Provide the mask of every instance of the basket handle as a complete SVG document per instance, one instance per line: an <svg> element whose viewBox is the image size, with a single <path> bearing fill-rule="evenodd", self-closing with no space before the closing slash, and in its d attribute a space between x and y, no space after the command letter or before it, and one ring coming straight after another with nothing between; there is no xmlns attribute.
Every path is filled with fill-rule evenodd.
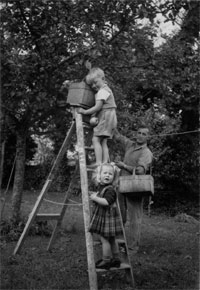
<svg viewBox="0 0 200 290"><path fill-rule="evenodd" d="M134 179L135 177L135 173L136 167L134 167L133 170L132 175Z"/></svg>

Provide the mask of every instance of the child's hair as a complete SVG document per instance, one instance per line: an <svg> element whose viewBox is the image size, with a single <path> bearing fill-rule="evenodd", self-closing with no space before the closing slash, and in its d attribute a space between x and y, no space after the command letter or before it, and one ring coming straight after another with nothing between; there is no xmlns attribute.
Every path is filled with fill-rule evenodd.
<svg viewBox="0 0 200 290"><path fill-rule="evenodd" d="M93 82L94 78L99 77L103 79L105 78L105 75L103 70L97 67L93 67L95 68L92 68L89 72L86 77L86 81L89 85L90 84Z"/></svg>
<svg viewBox="0 0 200 290"><path fill-rule="evenodd" d="M104 166L108 166L112 168L113 170L114 175L112 183L113 186L116 187L118 186L119 177L119 173L120 171L117 166L116 167L114 163L104 163L100 165L99 165L96 170L95 179L96 183L99 184L100 184L101 180L100 177L101 179L101 173L102 169Z"/></svg>

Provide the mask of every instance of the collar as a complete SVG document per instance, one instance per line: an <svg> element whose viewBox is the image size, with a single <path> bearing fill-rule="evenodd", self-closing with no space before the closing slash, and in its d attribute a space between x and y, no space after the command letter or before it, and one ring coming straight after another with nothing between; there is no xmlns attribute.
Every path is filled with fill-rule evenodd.
<svg viewBox="0 0 200 290"><path fill-rule="evenodd" d="M101 88L107 87L108 86L105 82L104 84Z"/></svg>
<svg viewBox="0 0 200 290"><path fill-rule="evenodd" d="M137 147L136 142L135 145L134 151L142 149L147 148L147 144L146 143L142 145Z"/></svg>

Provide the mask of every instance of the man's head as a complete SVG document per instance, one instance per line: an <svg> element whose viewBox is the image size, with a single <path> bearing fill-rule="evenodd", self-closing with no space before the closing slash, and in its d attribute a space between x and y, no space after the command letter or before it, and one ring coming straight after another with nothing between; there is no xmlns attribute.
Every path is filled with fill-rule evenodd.
<svg viewBox="0 0 200 290"><path fill-rule="evenodd" d="M136 138L136 142L138 145L142 145L146 144L149 137L149 129L147 128L148 127L143 125L139 127L137 131Z"/></svg>

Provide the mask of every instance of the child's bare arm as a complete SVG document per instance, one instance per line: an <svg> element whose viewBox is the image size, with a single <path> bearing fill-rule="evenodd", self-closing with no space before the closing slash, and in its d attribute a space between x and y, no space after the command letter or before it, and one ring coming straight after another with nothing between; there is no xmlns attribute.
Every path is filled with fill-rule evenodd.
<svg viewBox="0 0 200 290"><path fill-rule="evenodd" d="M103 105L103 101L99 100L97 101L96 102L95 106L91 107L91 108L86 110L82 108L79 109L79 113L86 115L91 115L101 110L101 109Z"/></svg>
<svg viewBox="0 0 200 290"><path fill-rule="evenodd" d="M108 201L104 198L100 197L98 197L96 192L95 192L91 194L90 197L91 200L99 204L100 205L104 206L108 206L109 205Z"/></svg>

